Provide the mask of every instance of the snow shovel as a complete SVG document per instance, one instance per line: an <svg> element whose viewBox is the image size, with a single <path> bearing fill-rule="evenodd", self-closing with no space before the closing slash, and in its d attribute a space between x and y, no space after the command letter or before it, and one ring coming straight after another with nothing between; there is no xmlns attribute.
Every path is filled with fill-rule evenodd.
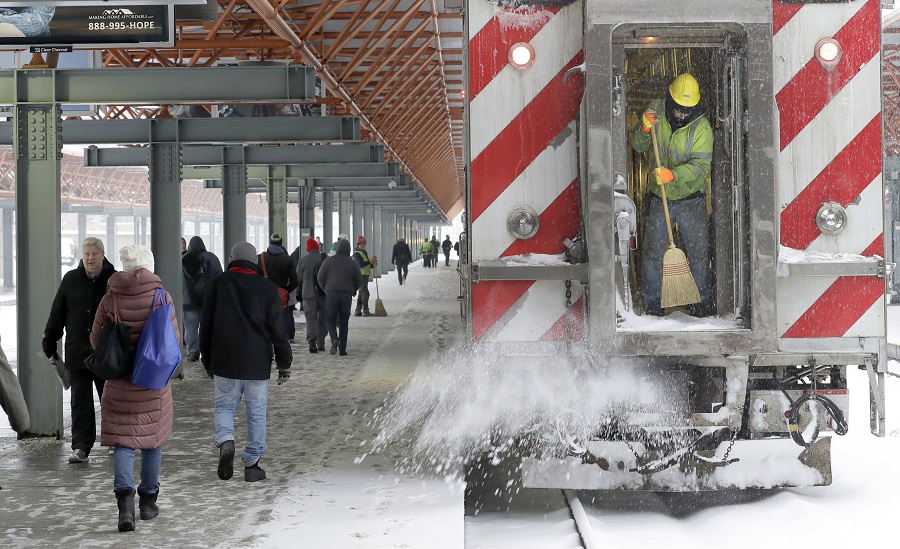
<svg viewBox="0 0 900 549"><path fill-rule="evenodd" d="M376 297L374 311L374 317L386 317L387 315L386 311L384 307L383 302L380 298L380 294L378 288L378 278L375 278L376 286Z"/></svg>
<svg viewBox="0 0 900 549"><path fill-rule="evenodd" d="M697 303L701 301L698 289L691 273L688 261L683 251L675 246L673 234L666 196L665 185L659 185L662 198L669 242L663 258L661 298L661 308L667 308ZM661 167L655 124L650 129L657 168Z"/></svg>

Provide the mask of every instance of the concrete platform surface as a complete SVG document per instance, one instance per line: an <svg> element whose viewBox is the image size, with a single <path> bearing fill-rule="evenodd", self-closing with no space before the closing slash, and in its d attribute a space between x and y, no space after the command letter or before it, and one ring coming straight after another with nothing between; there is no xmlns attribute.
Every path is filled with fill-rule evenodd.
<svg viewBox="0 0 900 549"><path fill-rule="evenodd" d="M392 466L408 449L397 446L363 460L373 436L371 414L419 366L426 367L434 356L463 336L456 296L458 284L455 268L421 269L421 262L411 270L407 285L400 286L393 272L378 281L388 317L352 318L347 357L308 353L302 312L297 311L297 333L291 382L281 386L270 380L268 420L268 451L260 462L269 478L257 483L244 483L239 458L233 480L221 482L216 475L218 452L213 443L213 389L198 363L188 365L184 379L173 381L176 414L173 438L164 445L158 519L138 522L135 533L118 533L116 505L112 489L112 457L104 447L95 447L88 464L68 464L70 428L65 440L45 439L19 441L0 430L0 548L112 547L266 547L353 548L384 547L463 548L463 495L440 479L398 473ZM243 405L235 418L238 458L247 438ZM370 283L372 307L375 302L375 283Z"/></svg>

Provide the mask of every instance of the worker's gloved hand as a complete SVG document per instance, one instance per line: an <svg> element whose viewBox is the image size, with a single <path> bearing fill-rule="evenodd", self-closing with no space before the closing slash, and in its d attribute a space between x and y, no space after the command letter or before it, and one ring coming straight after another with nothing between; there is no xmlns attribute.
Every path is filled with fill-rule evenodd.
<svg viewBox="0 0 900 549"><path fill-rule="evenodd" d="M656 179L657 184L661 186L670 182L674 179L674 175L671 170L666 168L660 167L654 170L654 175Z"/></svg>
<svg viewBox="0 0 900 549"><path fill-rule="evenodd" d="M290 370L279 369L278 373L277 382L278 386L290 380Z"/></svg>
<svg viewBox="0 0 900 549"><path fill-rule="evenodd" d="M658 121L656 112L653 110L647 110L642 114L641 123L641 128L644 133L649 134L651 131L652 126L654 126Z"/></svg>
<svg viewBox="0 0 900 549"><path fill-rule="evenodd" d="M371 266L373 266L373 267L377 265L377 256L372 256L370 259Z"/></svg>

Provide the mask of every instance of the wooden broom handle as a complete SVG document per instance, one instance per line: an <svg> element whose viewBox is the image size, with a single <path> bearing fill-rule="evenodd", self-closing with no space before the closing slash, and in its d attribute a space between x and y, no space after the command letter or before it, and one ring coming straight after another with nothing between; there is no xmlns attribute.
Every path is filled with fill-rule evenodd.
<svg viewBox="0 0 900 549"><path fill-rule="evenodd" d="M667 203L665 184L659 186L661 191L665 217L669 239L670 247L674 247L674 239ZM661 165L657 137L655 129L655 125L651 125L651 135L656 164L657 168L662 167Z"/></svg>

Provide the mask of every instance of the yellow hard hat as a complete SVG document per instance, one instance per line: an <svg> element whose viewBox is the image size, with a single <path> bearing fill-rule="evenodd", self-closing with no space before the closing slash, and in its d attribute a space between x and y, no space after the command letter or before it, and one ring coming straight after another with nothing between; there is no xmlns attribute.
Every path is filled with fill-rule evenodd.
<svg viewBox="0 0 900 549"><path fill-rule="evenodd" d="M670 95L677 104L686 107L693 107L699 103L700 99L700 91L699 86L695 78L687 72L676 77L671 84L669 88Z"/></svg>

